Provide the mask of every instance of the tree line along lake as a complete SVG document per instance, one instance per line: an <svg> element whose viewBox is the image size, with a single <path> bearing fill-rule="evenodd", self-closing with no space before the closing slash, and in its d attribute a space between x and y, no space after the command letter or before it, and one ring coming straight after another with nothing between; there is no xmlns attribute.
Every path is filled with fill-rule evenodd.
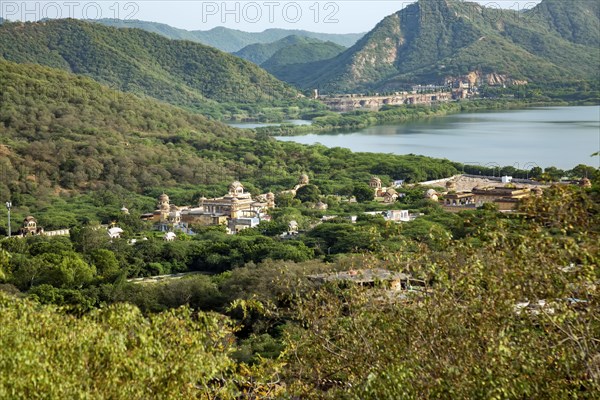
<svg viewBox="0 0 600 400"><path fill-rule="evenodd" d="M463 113L427 119L415 122L373 126L359 130L340 133L318 133L299 136L277 137L278 140L309 144L319 143L329 147L343 147L358 152L405 154L415 154L448 159L462 163L493 166L512 166L523 169L530 169L535 166L544 167L554 166L563 169L570 169L581 163L599 168L600 157L590 155L600 150L600 106L538 107L521 110Z"/></svg>

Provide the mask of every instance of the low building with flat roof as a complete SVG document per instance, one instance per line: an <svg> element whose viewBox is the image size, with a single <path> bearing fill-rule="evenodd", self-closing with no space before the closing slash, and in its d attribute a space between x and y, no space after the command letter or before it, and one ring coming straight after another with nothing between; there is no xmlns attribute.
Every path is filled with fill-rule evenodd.
<svg viewBox="0 0 600 400"><path fill-rule="evenodd" d="M371 287L378 284L382 284L393 290L404 290L409 289L413 286L425 286L425 282L421 280L413 279L410 275L399 272L391 271L381 268L374 268L372 269L365 269L344 271L338 272L317 274L307 276L312 281L321 284L328 282L347 282L357 284L361 286Z"/></svg>

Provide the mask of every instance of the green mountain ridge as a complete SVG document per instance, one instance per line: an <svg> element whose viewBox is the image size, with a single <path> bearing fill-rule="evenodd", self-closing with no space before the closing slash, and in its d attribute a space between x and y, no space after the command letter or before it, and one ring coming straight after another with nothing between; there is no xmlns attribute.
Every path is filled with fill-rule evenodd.
<svg viewBox="0 0 600 400"><path fill-rule="evenodd" d="M315 62L328 59L334 57L344 51L346 48L330 41L326 42L316 39L293 35L290 35L280 40L266 44L258 43L247 46L238 52L234 53L235 55L253 62L260 66L270 73L277 77L281 76L283 78L287 77L288 66L300 63Z"/></svg>
<svg viewBox="0 0 600 400"><path fill-rule="evenodd" d="M302 62L311 62L323 60L331 58L339 54L347 48L336 44L332 42L325 42L314 39L303 39L277 50L271 57L261 64L261 67L276 76L274 72L290 64L296 64Z"/></svg>
<svg viewBox="0 0 600 400"><path fill-rule="evenodd" d="M597 48L599 44L600 34L600 3L592 0L565 1L557 0L545 0L536 7L532 12L532 17L539 23L543 24L550 30L557 33L563 38L575 43L591 46Z"/></svg>
<svg viewBox="0 0 600 400"><path fill-rule="evenodd" d="M302 62L322 60L332 58L347 48L331 41L326 42L322 40L295 35L291 35L282 39L269 43L257 43L249 45L237 52L233 54L261 66L269 71L265 66L269 65L290 64Z"/></svg>
<svg viewBox="0 0 600 400"><path fill-rule="evenodd" d="M0 55L7 60L22 63L36 63L90 77L115 89L152 97L176 105L197 110L218 102L241 103L269 102L296 98L296 90L279 81L252 63L210 47L187 41L170 40L158 35L137 29L118 29L71 19L67 20L52 20L34 23L5 23L0 26Z"/></svg>
<svg viewBox="0 0 600 400"><path fill-rule="evenodd" d="M88 21L120 28L137 28L162 35L172 39L178 39L189 40L211 46L230 53L236 52L251 44L262 43L271 43L292 35L317 39L324 41L330 41L345 47L353 45L364 33L335 34L312 32L304 30L274 29L268 29L261 32L248 32L222 27L216 27L206 31L198 30L190 31L169 26L165 24L154 22L135 20L101 19Z"/></svg>
<svg viewBox="0 0 600 400"><path fill-rule="evenodd" d="M558 6L556 0L545 0L536 7L524 13L503 9L486 8L476 3L461 2L454 0L421 0L385 18L353 46L337 56L328 60L292 65L282 74L278 74L279 78L302 88L318 88L323 92L391 89L414 83L443 83L448 78L460 76L477 71L482 75L492 74L501 75L507 79L524 80L536 82L547 81L598 79L597 66L600 62L598 51L598 6L584 0L569 2L575 7ZM572 24L560 24L548 16L559 14ZM582 15L586 18L575 18Z"/></svg>

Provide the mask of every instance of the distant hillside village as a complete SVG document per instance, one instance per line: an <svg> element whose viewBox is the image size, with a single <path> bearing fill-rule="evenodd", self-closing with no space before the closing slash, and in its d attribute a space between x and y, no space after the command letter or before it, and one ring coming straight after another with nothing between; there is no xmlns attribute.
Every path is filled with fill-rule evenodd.
<svg viewBox="0 0 600 400"><path fill-rule="evenodd" d="M229 192L222 197L210 198L201 197L196 206L179 206L171 204L169 196L164 192L157 198L157 207L153 212L142 214L141 220L153 223L153 229L165 233L163 237L166 241L176 240L178 232L194 235L190 226L224 226L228 234L235 234L245 229L257 227L261 221L271 221L270 210L276 207L274 193L270 192L254 196L247 192L238 180L229 185ZM440 204L447 212L456 212L479 207L487 203L494 203L501 212L515 212L521 199L531 196L541 196L547 185L536 181L524 179L514 179L510 176L496 177L486 177L464 174L442 179L407 185L401 180L394 182L392 187L386 187L378 176L373 176L368 183L373 192L373 200L379 203L392 205L405 195L400 191L404 187L423 187L423 198ZM15 237L36 236L67 236L71 233L69 229L46 231L39 226L35 217L27 215ZM399 223L412 221L421 215L404 210L386 210L380 211L364 212L370 215L381 215L385 220ZM299 189L309 184L309 176L303 173L294 187L280 193L295 196ZM107 230L107 235L112 239L120 238L123 230L113 224L99 227ZM298 224L291 220L288 231L281 236L286 237L298 234ZM324 212L328 209L328 205L321 200L314 204L314 208ZM591 187L591 181L584 177L581 181L572 182L584 187ZM321 222L333 219L337 215L323 215ZM352 195L344 200L350 202L357 202ZM124 214L129 214L129 210L125 206L120 210ZM356 222L357 216L347 217L352 223Z"/></svg>
<svg viewBox="0 0 600 400"><path fill-rule="evenodd" d="M443 85L434 84L424 85L416 85L405 91L399 91L389 94L382 94L376 93L372 95L356 94L320 95L316 88L313 93L313 97L325 103L331 110L343 112L361 109L375 111L386 105L428 105L448 102L453 100L472 99L480 96L480 86L485 86L506 88L508 84L514 86L526 86L529 82L522 80L514 80L500 74L490 74L483 76L475 71L463 76L448 78Z"/></svg>

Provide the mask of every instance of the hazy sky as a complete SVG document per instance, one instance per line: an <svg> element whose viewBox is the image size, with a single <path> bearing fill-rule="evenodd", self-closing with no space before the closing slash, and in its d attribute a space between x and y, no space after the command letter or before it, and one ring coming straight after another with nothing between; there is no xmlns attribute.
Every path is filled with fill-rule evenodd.
<svg viewBox="0 0 600 400"><path fill-rule="evenodd" d="M78 1L74 0L54 1L20 1L0 0L0 17L12 20L38 20L42 18L106 18L135 19L159 22L180 28L191 30L207 30L219 25L247 31L260 31L271 28L303 29L320 32L340 33L365 32L373 28L381 19L403 8L414 1L407 0L385 1L361 1L355 0L333 1L300 0L294 1L269 0L261 1L219 1L161 1L155 0L133 1ZM542 0L477 0L478 3L491 7L519 10L532 8Z"/></svg>

